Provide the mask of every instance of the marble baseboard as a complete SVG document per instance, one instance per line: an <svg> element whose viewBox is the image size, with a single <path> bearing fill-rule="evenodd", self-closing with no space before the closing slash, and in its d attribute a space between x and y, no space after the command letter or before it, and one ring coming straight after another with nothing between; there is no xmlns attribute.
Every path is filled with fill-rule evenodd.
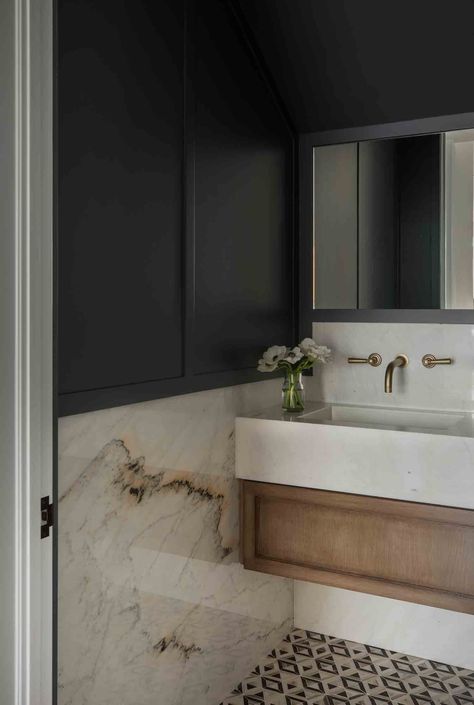
<svg viewBox="0 0 474 705"><path fill-rule="evenodd" d="M234 419L241 409L252 410L275 399L280 384L274 381L137 405L62 419L60 423L59 582L59 705L207 705L218 702L229 690L291 627L293 612L293 581L243 570L238 561L238 488L234 475Z"/></svg>
<svg viewBox="0 0 474 705"><path fill-rule="evenodd" d="M354 641L372 644L378 647L400 651L474 670L474 615L456 612L317 584L295 581L295 626L337 636Z"/></svg>

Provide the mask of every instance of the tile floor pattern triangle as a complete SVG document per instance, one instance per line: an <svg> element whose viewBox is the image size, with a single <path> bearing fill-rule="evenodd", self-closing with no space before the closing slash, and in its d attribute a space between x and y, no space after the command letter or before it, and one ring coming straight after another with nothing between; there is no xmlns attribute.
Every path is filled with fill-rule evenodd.
<svg viewBox="0 0 474 705"><path fill-rule="evenodd" d="M295 629L237 686L230 696L223 700L221 705L383 705L393 703L400 705L474 705L474 672L434 661L357 643L305 630Z"/></svg>

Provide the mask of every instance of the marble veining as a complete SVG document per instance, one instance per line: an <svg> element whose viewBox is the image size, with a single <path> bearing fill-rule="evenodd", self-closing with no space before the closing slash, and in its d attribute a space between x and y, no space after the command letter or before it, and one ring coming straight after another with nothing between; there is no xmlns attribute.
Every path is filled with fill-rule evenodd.
<svg viewBox="0 0 474 705"><path fill-rule="evenodd" d="M218 701L291 626L293 611L293 582L244 570L238 562L238 488L233 468L235 416L243 409L256 412L278 396L278 380L66 418L60 421L59 586L59 705L202 705Z"/></svg>

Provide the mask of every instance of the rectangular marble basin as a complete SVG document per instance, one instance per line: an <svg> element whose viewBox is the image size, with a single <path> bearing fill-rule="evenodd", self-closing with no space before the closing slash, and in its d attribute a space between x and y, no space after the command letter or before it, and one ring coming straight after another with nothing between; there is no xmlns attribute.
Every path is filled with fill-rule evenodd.
<svg viewBox="0 0 474 705"><path fill-rule="evenodd" d="M449 435L464 435L469 434L471 417L463 413L449 412L437 412L429 411L367 406L358 406L339 404L331 404L320 409L298 415L298 420L309 423L355 426L402 431L437 433L445 433Z"/></svg>
<svg viewBox="0 0 474 705"><path fill-rule="evenodd" d="M256 417L236 418L236 476L244 479L412 501L474 509L474 439L472 414L454 411L441 411L324 403L312 403L302 414L284 414L278 407Z"/></svg>

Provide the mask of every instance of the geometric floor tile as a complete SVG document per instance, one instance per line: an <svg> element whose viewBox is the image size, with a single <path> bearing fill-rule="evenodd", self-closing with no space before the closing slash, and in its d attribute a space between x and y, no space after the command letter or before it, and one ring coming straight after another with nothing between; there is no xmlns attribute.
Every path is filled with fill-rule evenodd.
<svg viewBox="0 0 474 705"><path fill-rule="evenodd" d="M230 696L222 701L221 705L391 705L474 705L474 672L437 662L304 630L295 629L236 687Z"/></svg>

